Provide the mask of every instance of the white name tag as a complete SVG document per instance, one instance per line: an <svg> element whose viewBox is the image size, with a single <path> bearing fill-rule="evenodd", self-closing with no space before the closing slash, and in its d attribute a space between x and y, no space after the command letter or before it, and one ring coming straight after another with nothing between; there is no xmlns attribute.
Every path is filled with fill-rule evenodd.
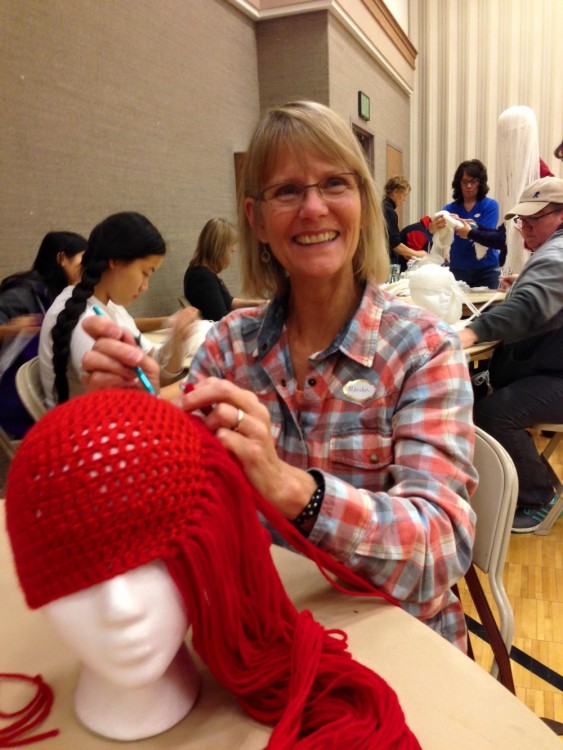
<svg viewBox="0 0 563 750"><path fill-rule="evenodd" d="M350 381L343 386L343 394L350 400L359 403L361 403L368 400L374 396L376 389L375 385L366 380L360 379L358 380Z"/></svg>

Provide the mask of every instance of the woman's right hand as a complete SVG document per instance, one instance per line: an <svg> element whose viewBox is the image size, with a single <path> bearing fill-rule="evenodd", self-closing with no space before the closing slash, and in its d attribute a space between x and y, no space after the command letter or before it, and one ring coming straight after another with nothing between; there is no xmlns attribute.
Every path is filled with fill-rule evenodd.
<svg viewBox="0 0 563 750"><path fill-rule="evenodd" d="M513 275L505 276L501 276L499 290L502 291L506 291L511 288L514 283L518 277L518 273Z"/></svg>
<svg viewBox="0 0 563 750"><path fill-rule="evenodd" d="M158 393L160 386L160 373L158 363L138 347L132 334L108 318L90 315L85 317L82 323L84 329L95 341L93 348L83 356L82 363L81 382L89 390L96 390L114 387L142 388L134 368L140 365Z"/></svg>
<svg viewBox="0 0 563 750"><path fill-rule="evenodd" d="M455 234L464 239L467 239L469 233L473 228L469 221L463 219L459 219L462 223L463 226L455 228Z"/></svg>
<svg viewBox="0 0 563 750"><path fill-rule="evenodd" d="M188 386L178 405L186 411L198 411L203 414L204 421L209 430L214 433L221 443L238 458L248 479L261 494L288 519L295 519L307 504L316 487L315 481L306 471L290 465L278 457L272 433L268 410L255 394L224 379L208 377L192 386Z"/></svg>

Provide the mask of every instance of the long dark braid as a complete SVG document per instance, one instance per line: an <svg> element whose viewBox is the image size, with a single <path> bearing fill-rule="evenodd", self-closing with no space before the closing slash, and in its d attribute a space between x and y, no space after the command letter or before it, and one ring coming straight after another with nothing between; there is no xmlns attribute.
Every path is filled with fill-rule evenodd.
<svg viewBox="0 0 563 750"><path fill-rule="evenodd" d="M51 333L53 345L53 355L52 359L55 378L54 385L58 403L68 400L69 392L67 370L70 353L72 333L80 317L86 308L88 300L92 295L104 272L108 269L110 260L120 260L128 262L151 255L164 255L166 248L162 236L146 217L134 212L122 212L111 216L98 224L92 231L88 240L88 245L82 260L82 276L80 281L75 287L72 294L59 314Z"/></svg>

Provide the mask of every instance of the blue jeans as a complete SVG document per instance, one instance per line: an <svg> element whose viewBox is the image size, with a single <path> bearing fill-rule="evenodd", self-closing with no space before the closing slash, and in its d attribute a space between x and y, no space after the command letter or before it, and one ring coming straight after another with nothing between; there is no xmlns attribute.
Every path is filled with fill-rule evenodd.
<svg viewBox="0 0 563 750"><path fill-rule="evenodd" d="M484 268L478 268L470 270L466 270L450 268L451 271L456 279L465 282L471 287L487 287L491 289L498 289L500 282L500 266L489 266Z"/></svg>
<svg viewBox="0 0 563 750"><path fill-rule="evenodd" d="M518 380L498 390L477 402L474 408L474 422L501 443L513 460L516 467L519 483L518 506L539 506L547 504L553 497L553 487L546 469L541 460L532 437L526 429L542 423L563 423L563 379L547 375L536 375Z"/></svg>

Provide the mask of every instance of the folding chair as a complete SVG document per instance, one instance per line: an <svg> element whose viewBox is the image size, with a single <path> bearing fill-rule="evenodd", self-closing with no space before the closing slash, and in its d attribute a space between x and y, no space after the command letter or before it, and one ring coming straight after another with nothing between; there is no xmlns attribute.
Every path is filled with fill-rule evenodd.
<svg viewBox="0 0 563 750"><path fill-rule="evenodd" d="M503 685L515 693L509 655L514 635L514 615L504 587L503 570L517 501L518 483L515 467L508 453L496 440L479 428L476 428L474 464L479 474L479 484L470 502L477 515L473 560L465 578L469 591L489 640L495 660L491 673L499 678ZM490 606L476 571L476 567L487 574L493 598L498 608L500 623L496 622ZM468 653L473 656L471 645L468 638Z"/></svg>
<svg viewBox="0 0 563 750"><path fill-rule="evenodd" d="M36 356L20 366L16 374L16 387L19 397L33 419L38 420L45 414L48 409L45 403L45 397L40 377L39 362L39 357Z"/></svg>
<svg viewBox="0 0 563 750"><path fill-rule="evenodd" d="M547 535L556 521L563 512L563 485L549 461L563 437L563 424L541 424L536 427L542 431L554 432L554 434L551 438L541 454L541 458L547 469L554 487L558 496L558 500L545 518L534 532L537 535Z"/></svg>
<svg viewBox="0 0 563 750"><path fill-rule="evenodd" d="M0 447L10 462L15 454L15 451L19 443L19 440L13 439L9 437L9 436L1 426L0 429Z"/></svg>

